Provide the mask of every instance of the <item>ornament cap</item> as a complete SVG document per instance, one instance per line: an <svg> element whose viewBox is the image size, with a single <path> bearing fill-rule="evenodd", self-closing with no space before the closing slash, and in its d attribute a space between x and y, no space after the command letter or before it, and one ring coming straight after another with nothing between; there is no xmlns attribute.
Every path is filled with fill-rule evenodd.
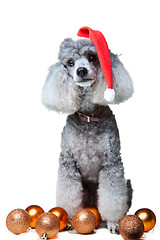
<svg viewBox="0 0 160 240"><path fill-rule="evenodd" d="M45 232L42 237L38 239L41 240L47 240L47 234Z"/></svg>
<svg viewBox="0 0 160 240"><path fill-rule="evenodd" d="M115 99L115 93L114 89L109 89L109 88L105 90L104 95L104 99L108 102L113 102Z"/></svg>

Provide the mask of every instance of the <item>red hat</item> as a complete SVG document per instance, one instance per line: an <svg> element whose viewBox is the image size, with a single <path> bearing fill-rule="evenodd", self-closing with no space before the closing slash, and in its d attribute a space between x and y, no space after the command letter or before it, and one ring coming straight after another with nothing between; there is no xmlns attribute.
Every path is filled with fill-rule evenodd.
<svg viewBox="0 0 160 240"><path fill-rule="evenodd" d="M98 56L102 70L108 86L104 94L104 97L106 101L110 102L114 101L115 97L115 92L113 88L112 73L112 68L111 63L110 54L109 50L108 45L105 38L101 32L96 30L92 30L91 28L87 27L84 27L80 28L77 34L78 36L88 38L92 41L96 48Z"/></svg>

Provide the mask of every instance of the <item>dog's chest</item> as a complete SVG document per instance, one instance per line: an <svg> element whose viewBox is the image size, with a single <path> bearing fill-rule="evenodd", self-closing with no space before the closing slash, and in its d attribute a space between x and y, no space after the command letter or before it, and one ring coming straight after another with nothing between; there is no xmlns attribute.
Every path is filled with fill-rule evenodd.
<svg viewBox="0 0 160 240"><path fill-rule="evenodd" d="M87 137L84 135L80 135L79 138L79 142L78 146L77 151L76 153L73 148L74 155L80 169L82 176L89 178L93 178L93 177L97 178L99 172L101 167L102 155L102 147L100 143L102 143L102 139L100 137L93 134Z"/></svg>
<svg viewBox="0 0 160 240"><path fill-rule="evenodd" d="M101 168L101 164L104 154L104 132L101 133L97 132L95 128L94 129L86 128L80 128L82 127L75 128L72 126L67 126L67 129L63 132L65 132L65 136L63 136L64 138L68 137L68 142L66 143L68 148L71 152L73 158L76 162L82 176L85 178L97 179L98 175L99 172Z"/></svg>

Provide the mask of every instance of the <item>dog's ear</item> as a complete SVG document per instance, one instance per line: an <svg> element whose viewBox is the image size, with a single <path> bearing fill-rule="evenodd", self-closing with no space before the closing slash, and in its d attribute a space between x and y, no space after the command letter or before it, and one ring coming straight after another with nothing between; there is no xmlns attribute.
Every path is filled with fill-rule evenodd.
<svg viewBox="0 0 160 240"><path fill-rule="evenodd" d="M118 56L110 52L111 58L112 69L113 79L113 88L115 92L115 99L113 103L120 103L128 99L132 96L134 90L133 87L133 83L131 78L129 74L119 59Z"/></svg>
<svg viewBox="0 0 160 240"><path fill-rule="evenodd" d="M76 111L77 109L76 101L73 101L74 97L73 81L69 75L68 74L67 70L63 64L59 61L59 62L55 64L50 67L48 76L47 77L46 81L42 90L42 94L41 98L43 103L48 109L53 110L60 112L67 113L72 113Z"/></svg>

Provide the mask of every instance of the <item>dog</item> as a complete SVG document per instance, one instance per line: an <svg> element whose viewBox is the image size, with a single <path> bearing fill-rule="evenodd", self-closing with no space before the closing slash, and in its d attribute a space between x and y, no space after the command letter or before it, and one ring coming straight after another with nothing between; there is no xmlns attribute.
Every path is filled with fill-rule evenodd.
<svg viewBox="0 0 160 240"><path fill-rule="evenodd" d="M114 233L118 233L118 224L120 220L127 212L131 206L132 196L132 188L130 180L124 179L124 168L121 159L119 133L115 118L107 102L104 98L104 92L106 88L106 81L103 74L95 46L90 39L84 38L75 40L68 38L61 43L58 57L59 61L50 67L48 76L42 90L42 102L48 109L68 114L67 121L62 133L61 150L59 161L58 176L57 182L56 205L63 208L68 212L70 220L76 211L86 206L91 205L98 208L102 220L106 222L106 225L110 232ZM133 83L129 74L117 56L110 51L113 79L113 86L115 93L115 98L112 104L118 104L130 98L133 93Z"/></svg>

